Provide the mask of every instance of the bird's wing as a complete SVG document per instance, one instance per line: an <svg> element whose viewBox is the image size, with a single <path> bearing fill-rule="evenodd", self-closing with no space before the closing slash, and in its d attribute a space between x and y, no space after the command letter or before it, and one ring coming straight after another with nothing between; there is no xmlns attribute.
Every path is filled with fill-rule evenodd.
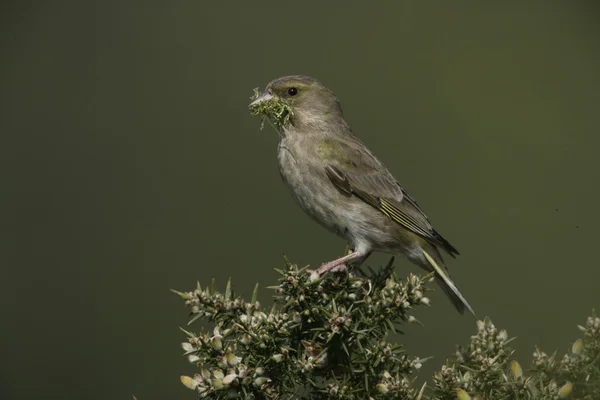
<svg viewBox="0 0 600 400"><path fill-rule="evenodd" d="M345 140L327 139L320 142L318 150L319 159L325 168L327 175L336 188L348 196L355 196L378 210L407 229L422 237L431 243L439 246L446 250L453 257L459 253L452 245L433 229L427 217L415 201L399 184L381 162L370 153L366 147L355 136L343 138Z"/></svg>

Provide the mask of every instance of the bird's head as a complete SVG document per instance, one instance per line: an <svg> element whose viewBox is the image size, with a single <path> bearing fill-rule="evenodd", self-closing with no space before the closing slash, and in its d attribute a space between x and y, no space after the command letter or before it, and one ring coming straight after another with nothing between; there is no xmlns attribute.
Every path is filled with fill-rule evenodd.
<svg viewBox="0 0 600 400"><path fill-rule="evenodd" d="M343 116L339 101L330 90L315 79L307 76L294 75L279 78L271 81L262 92L250 104L249 108L259 114L261 110L266 110L270 107L276 109L277 105L282 110L288 109L289 115L289 122L295 127L319 124L325 124L329 121L338 121ZM272 114L266 116L272 118Z"/></svg>

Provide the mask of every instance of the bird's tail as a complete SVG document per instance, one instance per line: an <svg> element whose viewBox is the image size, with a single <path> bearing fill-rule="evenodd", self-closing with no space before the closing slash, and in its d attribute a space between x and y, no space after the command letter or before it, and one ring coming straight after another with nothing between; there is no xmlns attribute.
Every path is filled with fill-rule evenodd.
<svg viewBox="0 0 600 400"><path fill-rule="evenodd" d="M432 268L436 273L436 281L460 314L463 314L466 309L476 317L476 316L473 310L449 276L443 265L438 265L442 262L439 256L440 262L439 264L426 250L422 249L423 254Z"/></svg>

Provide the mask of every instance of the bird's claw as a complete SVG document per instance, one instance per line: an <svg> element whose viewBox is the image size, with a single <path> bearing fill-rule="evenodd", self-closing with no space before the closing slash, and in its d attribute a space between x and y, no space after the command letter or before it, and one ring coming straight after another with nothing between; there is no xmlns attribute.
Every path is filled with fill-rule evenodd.
<svg viewBox="0 0 600 400"><path fill-rule="evenodd" d="M330 271L335 273L336 272L345 272L349 270L345 264L341 264L337 266L330 269Z"/></svg>
<svg viewBox="0 0 600 400"><path fill-rule="evenodd" d="M348 271L348 269L345 263L340 264L331 266L331 263L325 263L319 269L315 270L321 275L328 272L343 272Z"/></svg>

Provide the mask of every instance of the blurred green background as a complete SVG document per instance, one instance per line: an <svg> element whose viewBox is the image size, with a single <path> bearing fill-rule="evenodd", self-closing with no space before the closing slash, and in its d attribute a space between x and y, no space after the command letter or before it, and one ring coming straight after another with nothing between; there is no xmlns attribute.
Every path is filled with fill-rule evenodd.
<svg viewBox="0 0 600 400"><path fill-rule="evenodd" d="M462 257L448 262L455 280L480 316L489 316L516 337L517 357L528 365L535 344L547 350L564 349L579 336L576 327L600 303L598 245L600 163L597 159L600 94L599 7L593 2L495 3L391 2L368 6L363 2L236 2L86 1L20 2L5 2L0 13L1 184L0 397L4 399L53 398L118 399L136 395L138 399L195 398L179 381L179 374L193 374L194 368L179 354L188 312L168 288L186 289L215 277L222 288L230 275L239 294L249 296L257 280L264 286L273 284L284 253L295 263L316 265L340 255L346 243L316 225L298 209L279 177L276 161L276 135L270 128L259 132L259 120L246 112L252 89L285 74L315 75L339 96L351 127L422 205L437 229L461 251ZM402 340L411 354L436 357L422 368L424 379L476 330L470 316L460 317L439 291L431 293L432 306L415 314L426 326L407 326ZM401 276L417 269L401 258L395 266ZM260 300L269 306L271 293L264 289ZM387 260L381 256L369 260L374 267Z"/></svg>

